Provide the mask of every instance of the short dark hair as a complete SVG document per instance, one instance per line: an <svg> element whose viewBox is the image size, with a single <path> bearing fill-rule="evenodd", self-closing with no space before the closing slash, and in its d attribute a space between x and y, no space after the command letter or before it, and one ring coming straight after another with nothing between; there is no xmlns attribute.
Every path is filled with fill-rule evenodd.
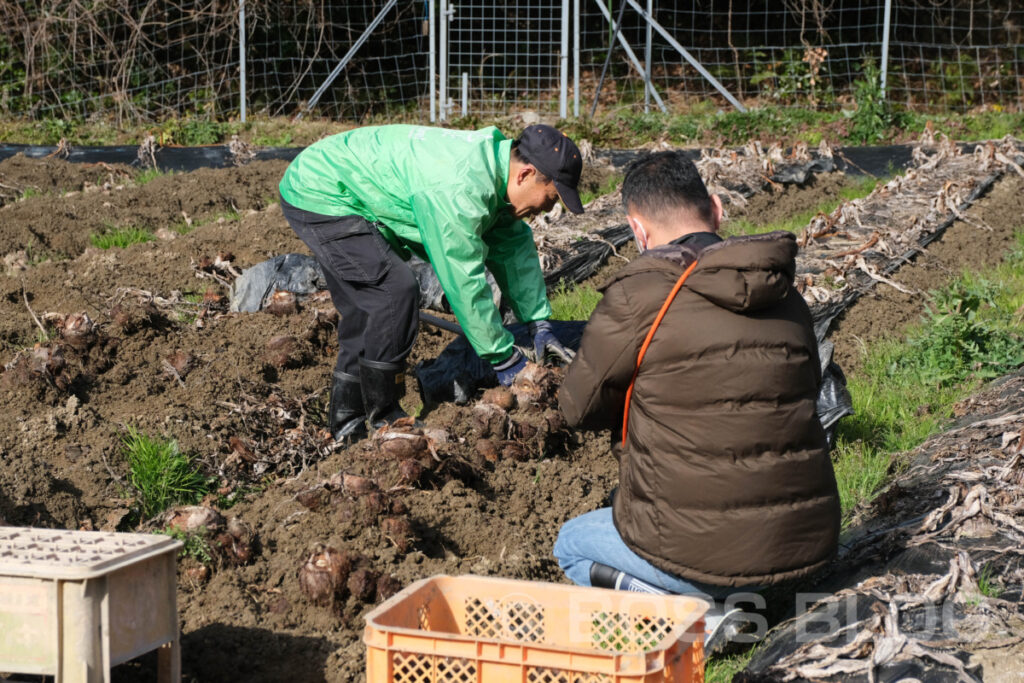
<svg viewBox="0 0 1024 683"><path fill-rule="evenodd" d="M535 164L528 159L521 151L519 148L519 141L517 138L512 144L511 151L511 155L516 161L533 166L537 174L537 180L543 184L550 184L554 180L537 169Z"/></svg>
<svg viewBox="0 0 1024 683"><path fill-rule="evenodd" d="M711 198L695 164L680 151L665 151L650 154L634 162L628 167L621 191L623 204L627 213L634 210L654 218L665 219L670 214L680 210L692 211L709 227L713 227L713 212Z"/></svg>

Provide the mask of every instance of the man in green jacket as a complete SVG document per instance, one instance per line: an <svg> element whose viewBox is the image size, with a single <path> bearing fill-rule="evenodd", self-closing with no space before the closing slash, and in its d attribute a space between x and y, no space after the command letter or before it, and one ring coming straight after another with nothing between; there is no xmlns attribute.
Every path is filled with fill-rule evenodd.
<svg viewBox="0 0 1024 683"><path fill-rule="evenodd" d="M569 357L547 323L551 310L531 230L522 219L551 209L560 197L572 213L583 212L577 189L583 161L576 144L550 126L530 125L515 142L507 139L494 127L470 132L401 124L357 129L325 138L304 150L289 166L279 186L284 216L323 268L332 299L341 316L338 327L339 352L333 376L329 413L330 430L337 440L355 440L366 433L366 421L373 425L405 416L398 403L404 393L404 363L415 341L418 324L419 287L406 261L414 253L432 264L455 316L478 355L493 364L499 381L508 385L527 362L503 324L485 277L485 268L492 273L518 320L529 324L539 358L549 351Z"/></svg>

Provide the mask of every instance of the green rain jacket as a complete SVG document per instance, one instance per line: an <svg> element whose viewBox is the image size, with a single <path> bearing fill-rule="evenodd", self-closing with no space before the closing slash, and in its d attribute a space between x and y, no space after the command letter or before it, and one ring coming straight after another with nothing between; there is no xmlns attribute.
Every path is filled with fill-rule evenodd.
<svg viewBox="0 0 1024 683"><path fill-rule="evenodd" d="M550 318L551 310L531 230L526 223L515 218L506 199L511 143L494 126L476 131L459 131L421 126L389 125L361 128L328 137L303 150L289 166L279 186L282 199L301 209L324 215L358 215L376 224L383 236L404 260L413 252L432 264L452 309L474 349L483 359L497 363L512 354L513 336L504 328L485 277L485 267L490 270L521 323Z"/></svg>

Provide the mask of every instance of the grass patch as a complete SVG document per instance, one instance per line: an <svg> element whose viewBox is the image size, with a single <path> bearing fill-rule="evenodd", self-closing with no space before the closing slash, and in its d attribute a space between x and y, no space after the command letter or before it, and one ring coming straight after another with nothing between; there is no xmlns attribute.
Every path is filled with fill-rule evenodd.
<svg viewBox="0 0 1024 683"><path fill-rule="evenodd" d="M157 168L149 168L143 170L136 175L134 181L137 185L141 186L161 177L173 175L174 171L164 171Z"/></svg>
<svg viewBox="0 0 1024 683"><path fill-rule="evenodd" d="M104 250L114 248L126 248L132 245L153 241L155 237L150 231L144 228L132 227L124 228L109 228L106 232L90 234L89 240L91 245Z"/></svg>
<svg viewBox="0 0 1024 683"><path fill-rule="evenodd" d="M706 662L704 683L730 683L735 675L747 667L757 648L751 647L745 651L737 654L727 655L711 655Z"/></svg>
<svg viewBox="0 0 1024 683"><path fill-rule="evenodd" d="M753 138L780 142L787 146L800 141L816 147L823 138L834 144L853 144L867 136L880 141L904 140L919 134L930 121L935 131L963 141L999 138L1024 129L1024 113L1002 111L997 108L975 114L953 113L939 115L884 109L876 98L858 114L856 109L845 115L840 111L818 111L811 107L770 105L750 109L747 113L720 110L706 101L692 103L686 111L643 113L636 102L623 107L602 109L594 119L584 115L559 121L557 125L574 139L586 138L597 147L635 147L660 139L678 145L742 146ZM128 126L112 120L69 121L50 119L35 121L20 119L0 121L0 139L30 144L56 145L62 137L71 145L137 145L154 131L160 145L199 145L228 143L232 135L257 146L307 146L323 137L355 127L354 122L309 118L294 122L287 117L250 116L247 123L216 121L205 115L164 121L155 128L152 121ZM445 122L448 127L465 129L496 125L507 135L519 135L522 125L518 117L482 117L474 115ZM362 124L401 123L420 123L425 119L418 111L392 112L390 116L370 116ZM866 85L875 82L870 79L861 79Z"/></svg>
<svg viewBox="0 0 1024 683"><path fill-rule="evenodd" d="M808 226L811 220L820 213L830 214L834 211L845 201L853 201L867 196L880 184L887 182L887 179L881 179L870 176L862 176L854 179L847 185L840 189L839 198L824 202L814 207L792 215L783 220L774 223L764 224L758 224L744 218L729 221L723 224L722 236L729 236L763 234L778 230L783 230L798 233Z"/></svg>
<svg viewBox="0 0 1024 683"><path fill-rule="evenodd" d="M940 431L952 416L953 405L979 388L985 381L1024 366L1024 340L1020 335L1020 307L1024 297L1024 235L1018 237L1018 247L1000 266L982 274L964 274L944 288L931 292L923 321L909 330L904 339L882 341L867 352L862 369L849 382L855 413L838 424L834 464L846 523L859 503L869 501L894 470L898 471L902 464L894 455L912 449Z"/></svg>
<svg viewBox="0 0 1024 683"><path fill-rule="evenodd" d="M558 285L554 292L549 298L553 312L552 319L557 320L588 320L594 309L601 299L603 295L594 288L588 285L568 285L563 282Z"/></svg>
<svg viewBox="0 0 1024 683"><path fill-rule="evenodd" d="M1003 591L997 575L994 572L992 564L986 564L979 573L977 577L977 582L980 593L985 596L991 598L997 598L1001 595Z"/></svg>
<svg viewBox="0 0 1024 683"><path fill-rule="evenodd" d="M188 455L181 453L176 442L168 439L157 439L141 433L131 425L122 439L122 446L129 470L129 483L136 494L139 513L142 519L148 519L174 505L198 503L208 491L208 481L194 465Z"/></svg>
<svg viewBox="0 0 1024 683"><path fill-rule="evenodd" d="M623 176L619 174L613 174L606 179L604 183L593 191L585 191L580 194L581 203L585 205L597 198L614 192L622 182Z"/></svg>

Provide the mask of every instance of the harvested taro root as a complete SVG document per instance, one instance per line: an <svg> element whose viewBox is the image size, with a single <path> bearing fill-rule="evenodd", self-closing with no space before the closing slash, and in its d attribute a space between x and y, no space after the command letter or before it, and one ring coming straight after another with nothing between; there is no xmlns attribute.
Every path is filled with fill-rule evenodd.
<svg viewBox="0 0 1024 683"><path fill-rule="evenodd" d="M380 525L382 534L395 545L398 551L403 553L407 552L413 541L413 528L408 518L397 516L382 518Z"/></svg>
<svg viewBox="0 0 1024 683"><path fill-rule="evenodd" d="M176 507L164 512L159 521L163 526L185 534L196 535L209 539L211 550L215 551L218 560L230 565L246 565L253 559L256 534L246 524L236 517L228 521L217 511L207 506L197 505Z"/></svg>
<svg viewBox="0 0 1024 683"><path fill-rule="evenodd" d="M511 386L511 392L515 398L517 408L524 410L541 410L551 403L560 381L560 372L552 368L528 362L525 367L516 377Z"/></svg>
<svg viewBox="0 0 1024 683"><path fill-rule="evenodd" d="M188 353L179 349L168 355L164 360L166 364L165 369L166 374L175 376L179 379L184 379L194 367L195 363L195 357Z"/></svg>
<svg viewBox="0 0 1024 683"><path fill-rule="evenodd" d="M473 407L472 414L474 432L481 438L495 437L500 439L507 437L508 415L505 409L495 404L482 402Z"/></svg>
<svg viewBox="0 0 1024 683"><path fill-rule="evenodd" d="M378 572L364 567L351 572L348 578L347 587L351 595L358 600L365 602L371 602L376 598L377 590L377 584L379 576Z"/></svg>
<svg viewBox="0 0 1024 683"><path fill-rule="evenodd" d="M89 316L85 312L66 315L59 327L61 338L72 347L79 350L88 348L96 339L96 330L95 325Z"/></svg>
<svg viewBox="0 0 1024 683"><path fill-rule="evenodd" d="M498 461L499 457L499 451L497 443L493 440L485 438L477 440L475 447L475 451L477 455L487 462L494 463Z"/></svg>
<svg viewBox="0 0 1024 683"><path fill-rule="evenodd" d="M298 312L298 304L295 294L286 290L275 290L264 308L267 312L277 316L283 316L293 314Z"/></svg>
<svg viewBox="0 0 1024 683"><path fill-rule="evenodd" d="M342 474L342 486L345 492L358 496L364 495L376 490L377 486L373 480L365 477L349 474Z"/></svg>
<svg viewBox="0 0 1024 683"><path fill-rule="evenodd" d="M301 592L315 604L321 606L331 606L349 580L353 562L350 556L331 547L318 544L298 572L299 585Z"/></svg>
<svg viewBox="0 0 1024 683"><path fill-rule="evenodd" d="M378 580L376 586L377 600L385 600L401 590L401 584L396 578L390 575L382 575Z"/></svg>
<svg viewBox="0 0 1024 683"><path fill-rule="evenodd" d="M227 524L226 531L219 533L214 537L222 556L229 564L238 565L248 564L253 558L256 535L248 526L238 518L234 517Z"/></svg>
<svg viewBox="0 0 1024 683"><path fill-rule="evenodd" d="M448 435L445 430L434 428L422 428L413 426L411 418L407 421L403 419L380 428L373 434L372 445L383 458L398 462L398 483L402 485L413 485L419 482L426 471L434 471L443 460L438 454L438 447L448 443Z"/></svg>
<svg viewBox="0 0 1024 683"><path fill-rule="evenodd" d="M166 321L166 318L154 304L150 301L133 302L123 301L108 309L107 314L114 326L124 334L131 334L144 329L154 327Z"/></svg>
<svg viewBox="0 0 1024 683"><path fill-rule="evenodd" d="M505 411L513 410L515 403L515 399L511 391L507 387L499 386L485 390L481 399L481 404L488 404L493 405Z"/></svg>
<svg viewBox="0 0 1024 683"><path fill-rule="evenodd" d="M528 363L509 388L499 387L486 390L477 404L472 407L468 421L477 439L469 456L478 467L504 459L522 461L538 457L564 441L566 434L564 420L554 404L556 392L563 373L563 369L546 367L533 363Z"/></svg>
<svg viewBox="0 0 1024 683"><path fill-rule="evenodd" d="M273 366L280 369L301 367L304 362L304 354L301 349L299 342L295 337L288 335L277 335L266 341L263 357L264 361Z"/></svg>
<svg viewBox="0 0 1024 683"><path fill-rule="evenodd" d="M193 506L181 506L172 508L164 513L162 521L163 526L183 533L195 533L201 530L211 531L219 531L224 528L226 521L220 513L207 506L195 505Z"/></svg>

